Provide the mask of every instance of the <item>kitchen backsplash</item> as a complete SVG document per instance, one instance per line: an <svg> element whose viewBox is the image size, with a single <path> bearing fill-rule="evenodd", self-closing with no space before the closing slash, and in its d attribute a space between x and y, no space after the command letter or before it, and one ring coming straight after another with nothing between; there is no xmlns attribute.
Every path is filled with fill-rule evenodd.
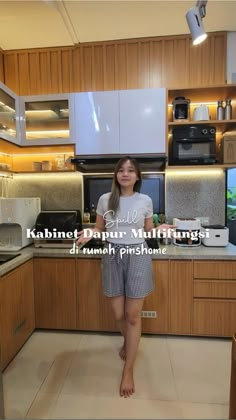
<svg viewBox="0 0 236 420"><path fill-rule="evenodd" d="M166 173L166 196L165 201L166 203L165 212L168 216L170 223L174 217L178 217L189 218L197 216L202 217L209 217L209 224L225 224L225 175L223 169L214 169L210 171L196 171L180 170L174 172L170 171Z"/></svg>
<svg viewBox="0 0 236 420"><path fill-rule="evenodd" d="M219 169L215 169L207 172L191 172L191 174L186 170L181 170L173 172L166 172L165 213L171 223L173 217L191 217L198 216L209 217L211 224L225 224L225 176L223 170ZM82 175L76 171L75 173L45 174L15 175L14 179L8 178L0 178L0 196L17 197L40 197L42 210L63 210L78 209L83 210L82 193Z"/></svg>
<svg viewBox="0 0 236 420"><path fill-rule="evenodd" d="M13 179L9 179L7 197L40 197L42 210L67 210L78 209L82 210L83 205L82 200L82 176L77 172L74 173L48 174L30 174L15 175Z"/></svg>

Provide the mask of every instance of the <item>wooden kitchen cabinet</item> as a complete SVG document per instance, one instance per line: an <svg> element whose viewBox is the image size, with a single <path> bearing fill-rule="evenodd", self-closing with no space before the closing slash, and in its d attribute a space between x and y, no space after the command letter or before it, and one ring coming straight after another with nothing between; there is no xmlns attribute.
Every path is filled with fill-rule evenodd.
<svg viewBox="0 0 236 420"><path fill-rule="evenodd" d="M169 317L169 261L157 261L153 260L153 272L154 276L155 288L153 292L145 298L144 304L143 311L156 311L156 318L142 318L142 332L147 333L168 333Z"/></svg>
<svg viewBox="0 0 236 420"><path fill-rule="evenodd" d="M76 329L76 292L75 269L75 259L57 258L36 258L34 261L34 279L35 313L35 318L36 328L61 329Z"/></svg>
<svg viewBox="0 0 236 420"><path fill-rule="evenodd" d="M80 330L103 331L117 331L116 323L114 321L110 305L109 298L105 297L102 290L101 267L101 259L78 259L76 262L77 304L77 309L76 328Z"/></svg>
<svg viewBox="0 0 236 420"><path fill-rule="evenodd" d="M193 266L194 283L193 296L193 320L192 333L197 335L232 336L236 330L236 261L194 261Z"/></svg>
<svg viewBox="0 0 236 420"><path fill-rule="evenodd" d="M35 327L34 302L33 268L33 260L30 260L16 269L0 278L0 329L1 351L1 367L5 368L10 361L32 333Z"/></svg>
<svg viewBox="0 0 236 420"><path fill-rule="evenodd" d="M180 261L170 261L170 281L169 286L170 290L169 295L169 333L180 334L191 334L192 309L193 291L193 262L184 260Z"/></svg>

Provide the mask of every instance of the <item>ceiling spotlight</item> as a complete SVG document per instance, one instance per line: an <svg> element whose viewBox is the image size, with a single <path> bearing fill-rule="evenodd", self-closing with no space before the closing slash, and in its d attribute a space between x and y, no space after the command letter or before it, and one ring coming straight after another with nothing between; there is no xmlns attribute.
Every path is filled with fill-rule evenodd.
<svg viewBox="0 0 236 420"><path fill-rule="evenodd" d="M203 1L199 0L201 1L197 1L195 6L189 10L186 14L186 19L192 36L193 44L193 45L197 45L204 41L207 37L202 21L202 20L206 15L206 6L207 0L203 0Z"/></svg>

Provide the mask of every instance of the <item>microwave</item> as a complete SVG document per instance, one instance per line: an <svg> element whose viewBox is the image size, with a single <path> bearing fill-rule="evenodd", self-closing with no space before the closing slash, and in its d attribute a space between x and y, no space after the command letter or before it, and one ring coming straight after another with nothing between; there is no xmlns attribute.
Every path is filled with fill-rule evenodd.
<svg viewBox="0 0 236 420"><path fill-rule="evenodd" d="M198 124L200 125L192 126L174 127L172 135L172 140L170 143L170 163L174 165L193 165L212 164L216 163L216 131L215 127Z"/></svg>

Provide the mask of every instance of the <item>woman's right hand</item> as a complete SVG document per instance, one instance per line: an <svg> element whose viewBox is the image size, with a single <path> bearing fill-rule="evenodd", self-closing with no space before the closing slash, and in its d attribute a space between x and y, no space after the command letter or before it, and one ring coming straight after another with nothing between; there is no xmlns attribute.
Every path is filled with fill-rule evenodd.
<svg viewBox="0 0 236 420"><path fill-rule="evenodd" d="M79 231L78 234L79 235L78 238L75 243L76 243L77 247L78 246L82 244L84 244L88 242L92 239L92 235L91 237L84 237L84 231L82 230L83 231Z"/></svg>

